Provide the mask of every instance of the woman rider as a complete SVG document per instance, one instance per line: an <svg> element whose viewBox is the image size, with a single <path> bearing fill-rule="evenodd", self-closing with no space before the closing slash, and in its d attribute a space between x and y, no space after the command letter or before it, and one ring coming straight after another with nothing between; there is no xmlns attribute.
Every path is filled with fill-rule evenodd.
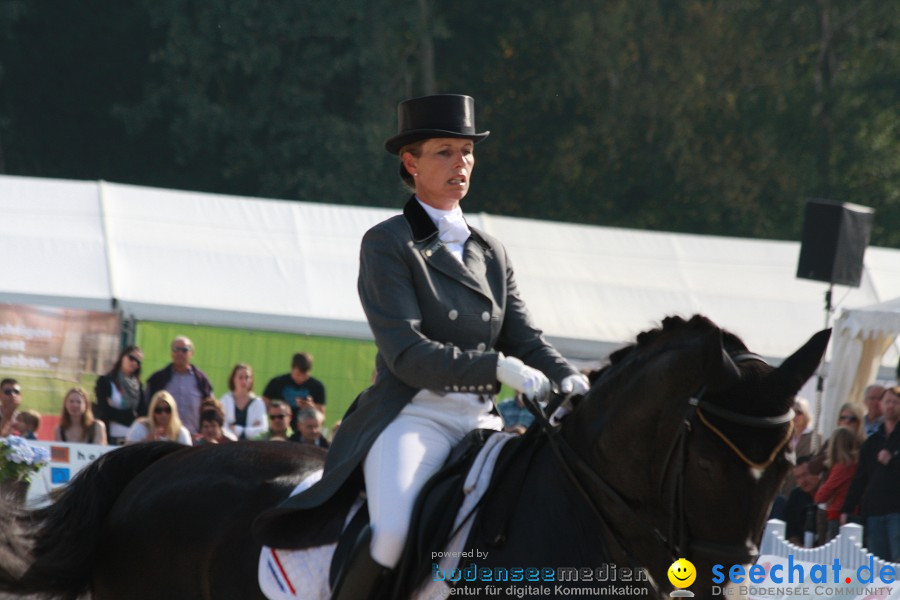
<svg viewBox="0 0 900 600"><path fill-rule="evenodd" d="M385 142L386 150L400 157L400 176L415 191L399 214L371 228L362 238L358 292L378 349L375 383L361 395L344 421L327 458L322 481L260 517L255 524L257 536L269 545L298 545L275 531L286 529L285 517L302 508L290 528L302 530L302 547L334 542L340 528L315 525L322 516L309 511L346 505L359 489L348 484L362 466L370 523L335 584L332 598L370 599L400 559L415 499L422 486L443 464L453 446L473 429L503 427L492 400L500 382L532 398L546 397L553 379L564 393L585 393L588 381L551 346L533 324L518 290L506 250L497 239L467 225L459 204L468 192L475 162L474 146L490 133L476 133L473 98L462 95L434 95L403 101L398 107L398 133Z"/></svg>

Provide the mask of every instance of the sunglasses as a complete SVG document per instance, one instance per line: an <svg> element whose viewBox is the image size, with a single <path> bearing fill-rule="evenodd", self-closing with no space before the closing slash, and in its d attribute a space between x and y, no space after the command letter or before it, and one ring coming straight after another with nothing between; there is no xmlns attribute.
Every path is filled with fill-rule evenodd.
<svg viewBox="0 0 900 600"><path fill-rule="evenodd" d="M842 415L839 417L839 421L844 422L844 421L849 422L855 422L859 419L855 416L852 416Z"/></svg>
<svg viewBox="0 0 900 600"><path fill-rule="evenodd" d="M190 351L191 351L191 347L185 346L178 346L172 348L172 352L186 353Z"/></svg>
<svg viewBox="0 0 900 600"><path fill-rule="evenodd" d="M2 390L2 392L7 395L21 395L21 390L18 388L6 388Z"/></svg>
<svg viewBox="0 0 900 600"><path fill-rule="evenodd" d="M142 362L141 359L137 358L137 357L131 354L127 355L127 358L139 366L143 363Z"/></svg>
<svg viewBox="0 0 900 600"><path fill-rule="evenodd" d="M154 413L156 414L171 413L172 411L171 407L167 406L158 406L154 409Z"/></svg>
<svg viewBox="0 0 900 600"><path fill-rule="evenodd" d="M274 415L269 415L269 418L272 419L279 419L279 420L287 418L287 415L277 414L272 414Z"/></svg>

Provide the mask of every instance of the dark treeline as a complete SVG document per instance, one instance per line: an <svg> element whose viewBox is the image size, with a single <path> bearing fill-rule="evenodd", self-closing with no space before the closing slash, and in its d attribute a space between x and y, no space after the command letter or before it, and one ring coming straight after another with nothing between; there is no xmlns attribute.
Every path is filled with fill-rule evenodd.
<svg viewBox="0 0 900 600"><path fill-rule="evenodd" d="M479 128L493 131L477 153L479 163L466 210L637 228L798 240L807 197L860 203L877 209L873 245L900 246L900 3L877 0L630 0L526 2L519 0L271 0L78 0L1 0L0 5L0 173L110 181L253 196L362 205L400 206L403 197L394 159L383 151L381 142L395 130L395 104L403 98L435 92L467 92L477 99Z"/></svg>

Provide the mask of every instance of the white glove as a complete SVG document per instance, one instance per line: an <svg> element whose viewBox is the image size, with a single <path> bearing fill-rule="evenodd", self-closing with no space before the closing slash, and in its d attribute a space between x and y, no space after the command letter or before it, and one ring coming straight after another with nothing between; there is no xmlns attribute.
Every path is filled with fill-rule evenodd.
<svg viewBox="0 0 900 600"><path fill-rule="evenodd" d="M582 374L574 374L566 377L561 381L559 387L560 391L566 398L551 416L550 423L554 425L558 424L569 413L573 410L569 396L574 394L583 395L589 391L590 385L587 377Z"/></svg>
<svg viewBox="0 0 900 600"><path fill-rule="evenodd" d="M589 382L586 376L580 373L570 375L564 378L560 383L559 389L561 394L568 395L573 394L582 395L586 394L590 388Z"/></svg>
<svg viewBox="0 0 900 600"><path fill-rule="evenodd" d="M546 399L550 392L550 383L547 377L540 371L526 365L516 357L507 357L502 355L498 358L497 371L497 379L502 383L509 386L531 399L540 401Z"/></svg>

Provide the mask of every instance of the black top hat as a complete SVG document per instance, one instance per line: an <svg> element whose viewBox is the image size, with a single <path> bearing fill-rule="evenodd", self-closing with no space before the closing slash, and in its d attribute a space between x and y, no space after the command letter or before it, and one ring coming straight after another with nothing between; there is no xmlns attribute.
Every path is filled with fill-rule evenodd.
<svg viewBox="0 0 900 600"><path fill-rule="evenodd" d="M396 155L403 146L419 140L439 137L446 138L470 138L476 143L486 138L490 132L476 133L474 113L474 100L471 96L451 94L441 94L406 100L398 104L398 134L385 141L385 150Z"/></svg>

